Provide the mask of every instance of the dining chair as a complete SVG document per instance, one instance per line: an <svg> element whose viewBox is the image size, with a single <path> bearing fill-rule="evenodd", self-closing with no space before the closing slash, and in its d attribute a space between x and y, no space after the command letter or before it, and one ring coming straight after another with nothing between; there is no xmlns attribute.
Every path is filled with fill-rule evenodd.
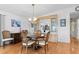
<svg viewBox="0 0 79 59"><path fill-rule="evenodd" d="M24 47L25 48L26 48L28 54L28 46L30 46L36 42L31 40L26 36L28 35L28 31L26 30L22 30L21 33L22 43L21 54Z"/></svg>
<svg viewBox="0 0 79 59"><path fill-rule="evenodd" d="M10 34L11 35L9 31L2 31L2 38L3 36L2 40L2 44L4 48L5 46L5 42L9 41L13 41L14 44L14 38L11 38Z"/></svg>
<svg viewBox="0 0 79 59"><path fill-rule="evenodd" d="M38 39L40 40L37 41L37 45L38 44L42 46L44 46L45 53L46 55L46 51L48 48L48 41L50 33L49 31L48 34L47 32L44 36L40 36Z"/></svg>
<svg viewBox="0 0 79 59"><path fill-rule="evenodd" d="M41 35L41 31L39 30L35 31L34 33L36 37L37 40Z"/></svg>

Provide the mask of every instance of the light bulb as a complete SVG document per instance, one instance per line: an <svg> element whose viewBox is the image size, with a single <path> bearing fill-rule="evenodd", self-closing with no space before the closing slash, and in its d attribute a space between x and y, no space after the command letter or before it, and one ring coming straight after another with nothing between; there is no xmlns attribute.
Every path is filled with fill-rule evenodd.
<svg viewBox="0 0 79 59"><path fill-rule="evenodd" d="M38 18L34 18L33 21L36 21L37 19Z"/></svg>
<svg viewBox="0 0 79 59"><path fill-rule="evenodd" d="M29 21L32 21L31 17L30 19L29 17Z"/></svg>

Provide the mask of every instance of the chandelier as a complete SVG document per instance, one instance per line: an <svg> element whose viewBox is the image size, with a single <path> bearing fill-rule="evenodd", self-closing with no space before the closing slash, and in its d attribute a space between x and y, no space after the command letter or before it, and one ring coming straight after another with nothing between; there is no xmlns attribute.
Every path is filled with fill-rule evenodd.
<svg viewBox="0 0 79 59"><path fill-rule="evenodd" d="M28 20L32 22L37 20L37 18L35 16L35 9L34 11L35 7L35 4L32 4L33 10L32 18L28 18L30 19Z"/></svg>

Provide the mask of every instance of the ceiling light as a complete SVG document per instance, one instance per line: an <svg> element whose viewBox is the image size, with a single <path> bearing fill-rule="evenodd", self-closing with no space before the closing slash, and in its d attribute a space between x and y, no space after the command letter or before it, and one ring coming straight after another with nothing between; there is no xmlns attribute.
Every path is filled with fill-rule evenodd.
<svg viewBox="0 0 79 59"><path fill-rule="evenodd" d="M30 19L29 17L29 21L32 21L31 17Z"/></svg>
<svg viewBox="0 0 79 59"><path fill-rule="evenodd" d="M32 4L33 9L33 13L32 18L29 18L29 21L33 22L31 21L36 21L37 19L35 16L35 10L34 12L35 7L34 9L35 5L36 4Z"/></svg>

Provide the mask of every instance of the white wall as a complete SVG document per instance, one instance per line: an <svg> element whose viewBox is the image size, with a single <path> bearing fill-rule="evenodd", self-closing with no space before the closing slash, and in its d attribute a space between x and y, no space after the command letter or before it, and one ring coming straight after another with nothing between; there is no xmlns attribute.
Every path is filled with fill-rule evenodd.
<svg viewBox="0 0 79 59"><path fill-rule="evenodd" d="M71 7L71 8L62 9L51 13L46 15L56 15L57 13L58 17L58 42L62 42L69 43L70 41L70 14L71 12L75 12L75 7ZM60 19L66 19L66 27L60 27ZM52 40L53 42L53 37ZM46 16L45 14L44 16Z"/></svg>
<svg viewBox="0 0 79 59"><path fill-rule="evenodd" d="M21 22L21 26L22 24L21 29L21 30L26 29L30 30L29 29L29 21L26 19L20 16L15 15L4 11L0 10L0 14L4 15L4 18L6 19L2 20L3 26L2 30L8 30L14 33L16 32L20 32L20 28L16 27L18 28L11 27L11 19L14 19L22 21Z"/></svg>
<svg viewBox="0 0 79 59"><path fill-rule="evenodd" d="M78 33L77 31L77 38L79 42L79 19L77 19L77 29Z"/></svg>
<svg viewBox="0 0 79 59"><path fill-rule="evenodd" d="M1 43L1 35L2 37L1 32L1 15L0 18L0 45Z"/></svg>

